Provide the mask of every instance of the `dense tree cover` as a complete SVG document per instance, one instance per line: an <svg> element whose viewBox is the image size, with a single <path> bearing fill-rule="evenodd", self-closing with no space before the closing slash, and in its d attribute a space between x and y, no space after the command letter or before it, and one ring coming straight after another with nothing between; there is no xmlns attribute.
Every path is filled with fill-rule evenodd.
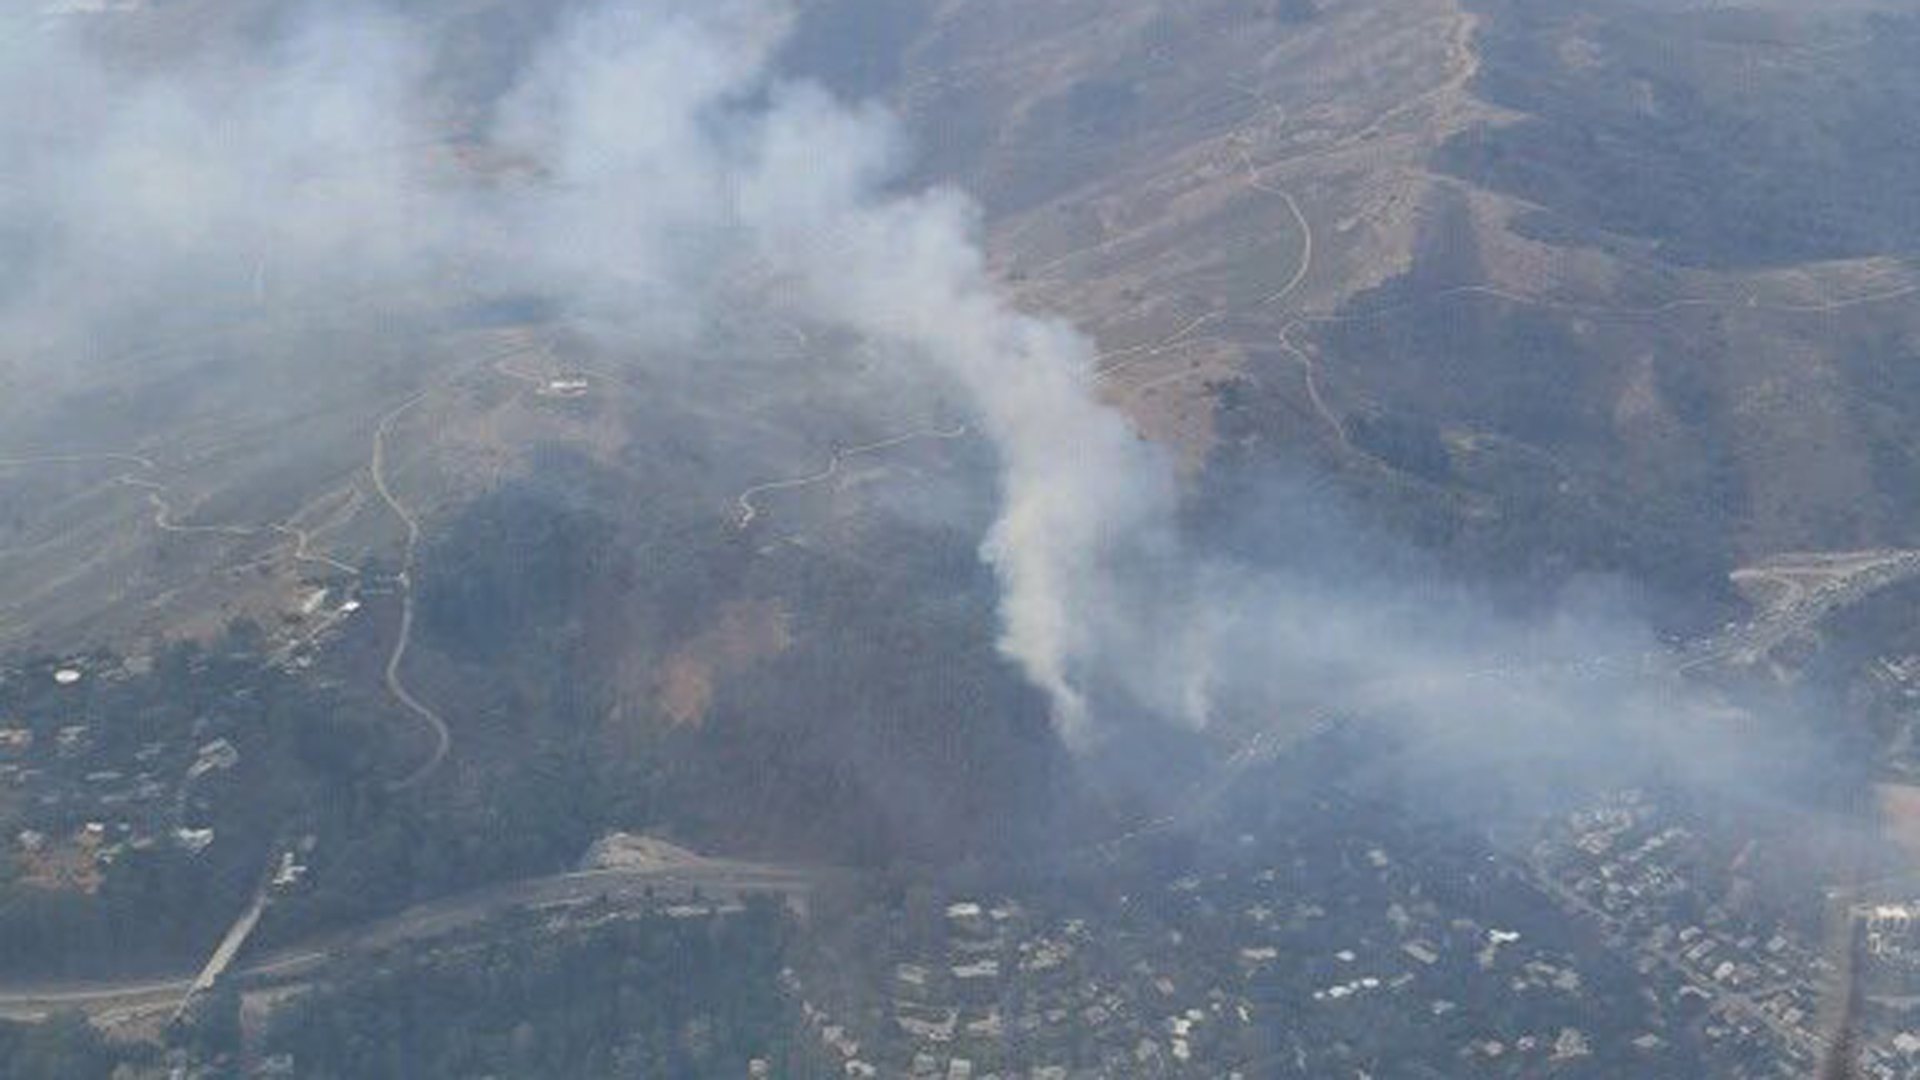
<svg viewBox="0 0 1920 1080"><path fill-rule="evenodd" d="M284 671L264 658L265 634L240 624L214 649L170 648L147 673L67 687L62 710L0 700L45 726L43 746L77 715L94 721L103 758L121 761L153 741L168 747L152 773L176 787L202 744L225 737L241 750L240 766L197 781L151 828L155 843L120 851L96 896L31 888L0 866L0 944L12 970L77 974L138 964L181 971L204 957L281 851L296 845L307 872L298 889L275 897L251 947L273 949L467 887L566 870L607 829L666 829L711 850L867 864L987 854L1052 830L1067 771L1040 697L993 647L995 588L963 531L873 530L885 553L856 562L795 546L756 556L749 537L716 533L710 505L667 490L629 516L619 506L644 496L589 463L561 459L535 480L511 481L432 529L417 574L421 618L407 678L456 728L455 750L425 783L397 792L389 783L417 749L374 677L387 653L392 594L368 589L369 616L314 673ZM708 628L724 605L748 599L790 614L792 648L725 674L706 726L672 731L645 691L614 685L621 669L644 671ZM214 828L215 845L196 856L171 840L174 825ZM54 686L49 672L0 686ZM389 577L375 565L362 575L374 587ZM627 719L610 720L617 694Z"/></svg>
<svg viewBox="0 0 1920 1080"><path fill-rule="evenodd" d="M54 693L50 659L26 664L21 677L0 681L0 716L18 716L36 730L36 746L54 746L61 727L88 724L91 749L74 771L135 760L144 747L164 749L140 764L167 788L149 807L105 809L71 799L58 814L12 819L0 843L0 951L7 976L121 974L132 968L182 970L200 962L248 901L279 852L312 836L318 844L302 856L310 871L300 890L276 899L255 940L268 946L393 911L410 903L482 883L567 869L632 793L610 793L589 745L565 735L536 738L510 759L473 762L416 791L394 792L387 787L396 755L391 717L332 691L328 682L287 673L258 654L258 636L240 625L218 651L180 644L160 653L150 673L88 679ZM107 836L114 853L93 893L28 881L15 833L29 825L59 841L95 818L131 818L132 832ZM184 781L198 747L223 737L239 751L238 765ZM195 854L176 843L171 830L184 826L214 830L212 846ZM86 661L89 672L112 671L119 661L102 655Z"/></svg>
<svg viewBox="0 0 1920 1080"><path fill-rule="evenodd" d="M1603 231L1651 238L1672 261L1708 267L1747 268L1898 252L1912 248L1917 227L1910 209L1920 142L1908 134L1920 83L1906 59L1920 43L1920 17L1853 14L1821 24L1800 18L1777 29L1808 46L1799 63L1771 70L1704 46L1724 32L1715 12L1514 3L1495 4L1476 41L1482 60L1477 91L1499 106L1517 110L1525 120L1463 132L1442 148L1440 168L1524 200L1595 237ZM1617 92L1630 79L1644 88L1644 97ZM1569 58L1568 40L1584 43L1579 62Z"/></svg>
<svg viewBox="0 0 1920 1080"><path fill-rule="evenodd" d="M1875 492L1885 504L1879 508L1903 534L1911 535L1920 530L1920 487L1910 480L1920 472L1920 434L1911 418L1920 415L1920 334L1883 331L1861 334L1839 353L1839 370L1854 392L1849 401L1853 420L1865 443L1875 481Z"/></svg>
<svg viewBox="0 0 1920 1080"><path fill-rule="evenodd" d="M1437 425L1430 419L1388 413L1379 415L1357 415L1347 420L1348 436L1357 446L1393 467L1430 481L1439 482L1445 480L1451 468L1451 461Z"/></svg>
<svg viewBox="0 0 1920 1080"><path fill-rule="evenodd" d="M666 551L677 534L638 538L618 534L607 517L574 505L575 500L616 497L592 468L569 459L552 464L571 490L562 497L530 484L511 483L463 508L457 519L436 528L417 575L421 615L410 679L456 729L456 748L437 773L419 787L395 792L374 776L341 787L316 825L322 841L312 860L310 888L279 903L261 933L268 942L288 941L323 927L366 919L431 897L493 881L568 870L597 836L611 828L642 829L656 823L655 748L646 736L608 752L602 721L608 709L607 674L622 649L643 649L666 633L633 613L667 605L635 604L652 583L634 572L634 551ZM665 572L697 579L675 555Z"/></svg>
<svg viewBox="0 0 1920 1080"><path fill-rule="evenodd" d="M216 652L180 644L160 652L149 671L107 676L120 662L103 654L85 659L87 678L70 687L58 686L49 674L53 660L20 664L0 686L0 716L17 717L34 731L36 748L57 747L63 731L87 729L70 754L50 751L36 761L61 799L49 806L17 806L4 822L9 869L0 872L0 947L9 974L46 973L75 975L140 966L175 966L209 949L260 882L276 846L314 826L340 791L364 782L382 745L378 731L328 690L272 666L257 650L258 637L239 625ZM85 892L28 880L15 834L30 827L58 845L95 820L105 824L97 890ZM79 773L115 769L126 787L145 776L156 793L113 806L97 800ZM189 776L199 748L223 739L238 751L238 764ZM214 842L197 854L175 842L176 828L212 829Z"/></svg>
<svg viewBox="0 0 1920 1080"><path fill-rule="evenodd" d="M703 847L871 865L895 858L944 858L1012 844L1047 829L1064 765L1041 698L994 648L996 585L978 562L974 535L889 521L850 544L877 549L850 558L798 546L770 548L749 533L716 532L711 506L663 490L630 516L621 507L640 497L629 480L609 480L602 466L561 458L539 477L515 480L463 509L422 560L423 640L458 668L439 700L460 702L462 773L485 773L485 804L524 795L514 812L500 815L468 836L449 839L447 850L483 838L498 854L528 833L527 855L541 846L576 857L593 828L670 827ZM786 648L715 674L713 704L703 724L676 729L645 689L615 686L617 672L660 670L674 651L710 631L723 608L740 602L782 611ZM365 829L354 832L359 849L388 842ZM606 719L617 710L630 718L616 727Z"/></svg>
<svg viewBox="0 0 1920 1080"><path fill-rule="evenodd" d="M752 846L804 852L828 861L872 865L894 858L945 860L1019 848L1053 830L1073 788L1042 698L993 646L993 590L970 547L926 535L905 537L884 554L884 570L802 557L781 566L786 607L792 612L792 648L719 687L713 714L704 728L678 737L676 769L668 778L673 801L700 828Z"/></svg>
<svg viewBox="0 0 1920 1080"><path fill-rule="evenodd" d="M755 902L744 914L695 918L617 919L555 939L506 921L481 931L473 948L447 949L430 957L394 956L291 1006L275 1020L266 1038L267 1053L292 1054L299 1075L314 1080L430 1080L437 1077L741 1077L751 1059L778 1060L793 1026L777 982L789 929L779 908Z"/></svg>
<svg viewBox="0 0 1920 1080"><path fill-rule="evenodd" d="M150 1049L112 1046L79 1013L62 1013L37 1024L18 1024L0 1021L0 1080L54 1080L108 1077L118 1065L144 1063L152 1056Z"/></svg>
<svg viewBox="0 0 1920 1080"><path fill-rule="evenodd" d="M1447 563L1449 570L1521 604L1553 597L1576 576L1613 575L1646 585L1672 601L1677 622L1725 603L1737 527L1751 511L1751 496L1732 445L1713 436L1728 419L1708 371L1730 348L1719 331L1688 336L1711 342L1685 354L1686 371L1665 362L1652 371L1663 395L1670 386L1691 417L1674 435L1690 452L1670 455L1654 473L1624 443L1612 412L1624 374L1594 340L1576 334L1567 315L1445 294L1451 283L1484 275L1450 238L1408 273L1352 300L1348 313L1390 313L1329 327L1317 344L1338 362L1345 383L1329 391L1355 453L1373 466L1351 469L1345 490L1331 497L1323 485L1305 495L1351 535L1397 537ZM1204 535L1223 527L1222 516L1273 518L1284 503L1268 500L1259 489L1298 484L1299 455L1270 436L1298 426L1299 416L1284 398L1243 386L1221 397L1221 446L1203 479Z"/></svg>
<svg viewBox="0 0 1920 1080"><path fill-rule="evenodd" d="M464 511L448 539L435 546L423 572L421 619L438 644L461 659L497 664L519 652L545 656L564 649L566 642L550 640L575 626L580 604L597 593L618 595L630 580L625 547L617 542L612 526L602 517L556 504L513 488L482 498Z"/></svg>
<svg viewBox="0 0 1920 1080"><path fill-rule="evenodd" d="M378 786L362 786L328 808L319 825L323 841L310 862L311 877L305 888L278 901L259 932L263 946L288 942L327 928L362 921L429 898L495 881L566 870L609 824L608 807L614 803L593 764L577 752L537 748L518 761L480 773L470 768L444 785L406 793L391 793Z"/></svg>

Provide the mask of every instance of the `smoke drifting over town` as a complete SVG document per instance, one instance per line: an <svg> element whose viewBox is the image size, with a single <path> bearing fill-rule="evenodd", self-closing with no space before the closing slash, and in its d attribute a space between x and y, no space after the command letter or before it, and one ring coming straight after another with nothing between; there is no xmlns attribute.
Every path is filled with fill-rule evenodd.
<svg viewBox="0 0 1920 1080"><path fill-rule="evenodd" d="M465 148L485 168L468 171L434 143L447 121L431 111L434 50L405 16L375 8L317 8L275 27L269 62L207 46L191 67L133 68L96 62L93 46L55 34L0 36L0 100L34 105L0 114L0 159L23 164L0 195L0 337L27 345L12 375L56 385L82 366L128 350L135 325L189 326L260 301L335 304L457 277L484 294L543 296L589 332L681 348L730 318L744 297L801 326L849 333L937 390L957 394L998 460L998 513L979 550L1000 581L1000 648L1049 697L1060 733L1071 745L1099 745L1114 718L1200 728L1224 713L1258 716L1302 705L1403 717L1411 732L1469 753L1550 753L1571 761L1604 744L1640 751L1693 738L1672 717L1695 709L1641 661L1659 649L1632 621L1566 614L1549 625L1521 625L1418 582L1325 575L1323 562L1296 559L1288 506L1263 508L1269 551L1228 557L1184 535L1174 463L1095 395L1096 346L1066 323L1016 310L998 292L981 250L979 215L961 192L899 190L913 147L888 114L779 77L775 59L788 13L773 1L649 2L575 7L532 50L509 89L487 103ZM795 362L796 383L831 377ZM698 389L699 365L674 367Z"/></svg>

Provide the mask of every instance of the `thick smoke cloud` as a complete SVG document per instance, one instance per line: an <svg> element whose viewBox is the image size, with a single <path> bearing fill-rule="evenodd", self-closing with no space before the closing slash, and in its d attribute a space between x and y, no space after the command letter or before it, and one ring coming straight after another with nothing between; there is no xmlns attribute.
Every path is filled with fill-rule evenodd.
<svg viewBox="0 0 1920 1080"><path fill-rule="evenodd" d="M752 301L783 307L791 318L850 330L963 392L999 458L999 513L981 549L1002 583L1002 648L1051 699L1061 733L1075 745L1097 744L1114 725L1139 722L1203 727L1220 711L1261 722L1308 701L1348 714L1391 715L1435 754L1538 753L1591 761L1643 752L1715 772L1727 755L1701 752L1716 736L1683 718L1705 708L1645 666L1661 649L1632 619L1570 607L1542 625L1503 618L1464 595L1351 567L1335 572L1286 558L1304 520L1331 510L1293 502L1272 516L1266 555L1227 557L1185 535L1173 463L1097 398L1093 343L1065 323L1017 311L1005 302L983 263L976 210L960 192L900 193L889 187L906 165L906 140L882 111L846 106L813 86L782 84L767 71L780 11L746 2L714 12L610 9L576 19L505 106L501 137L554 169L550 182L527 196L532 214L521 245L543 252L544 281L570 280L572 295L602 321L688 310L712 321L722 284L745 263L772 284Z"/></svg>
<svg viewBox="0 0 1920 1080"><path fill-rule="evenodd" d="M636 278L579 283L588 302L617 311L685 309L707 296L726 263L743 257L774 278L772 296L799 318L846 328L963 390L1002 461L1002 510L982 550L1003 582L1004 649L1051 698L1063 733L1072 741L1093 736L1089 699L1106 673L1140 669L1111 662L1115 656L1143 657L1148 632L1165 644L1164 610L1150 610L1129 581L1166 583L1183 566L1172 531L1178 505L1170 463L1094 398L1092 343L1065 324L1017 313L999 297L983 263L975 211L957 192L890 195L886 186L903 164L900 137L884 114L839 104L814 87L769 82L766 64L777 12L762 5L736 5L715 16L620 10L585 16L558 41L506 109L508 137L527 131L530 153L556 165L555 185L535 200L531 238L561 275L592 277L597 266L640 267ZM1162 715L1199 714L1204 705L1190 689L1152 677L1131 679L1124 692Z"/></svg>
<svg viewBox="0 0 1920 1080"><path fill-rule="evenodd" d="M558 297L571 316L605 331L685 342L729 315L728 283L750 273L765 285L752 302L783 306L789 319L848 330L966 395L1002 461L1003 512L982 549L1004 583L1004 649L1052 697L1063 732L1076 740L1090 735L1089 698L1104 671L1139 671L1123 690L1161 713L1198 713L1198 700L1112 657L1166 638L1128 579L1165 581L1181 564L1171 530L1177 502L1169 463L1093 397L1091 343L1062 323L1017 314L1000 299L982 262L973 207L954 191L895 196L886 187L904 163L903 141L887 116L772 77L772 58L789 13L773 2L605 5L576 13L541 48L488 118L481 141L495 158L520 166L483 185L425 169L420 152L434 118L421 113L431 44L402 18L364 10L309 12L262 57L220 54L185 68L122 74L56 33L47 42L14 40L0 67L7 102L49 101L54 109L9 109L0 138L7 160L28 163L9 183L4 228L27 270L6 284L5 339L39 343L62 364L87 355L91 336L187 310L211 320L271 289L325 299L350 285L378 293L458 267L488 287ZM1154 668L1191 670L1190 657Z"/></svg>
<svg viewBox="0 0 1920 1080"><path fill-rule="evenodd" d="M1410 730L1468 754L1526 745L1573 758L1604 745L1663 746L1672 760L1705 761L1673 715L1699 707L1630 664L1583 665L1592 656L1640 657L1658 650L1630 621L1575 618L1525 627L1410 583L1285 569L1286 560L1210 555L1182 534L1180 494L1170 460L1097 400L1092 343L1065 323L1016 311L998 293L980 252L977 212L959 192L898 192L908 144L887 115L778 78L772 60L791 13L772 0L652 1L581 8L567 17L480 121L476 156L494 164L484 177L419 148L437 135L430 103L431 35L397 15L325 7L293 21L265 57L234 50L182 68L123 73L56 31L0 40L0 241L12 257L0 281L0 335L11 374L55 379L99 350L98 337L151 319L216 318L269 292L330 299L429 284L455 272L487 291L542 294L596 332L683 343L734 317L737 303L769 304L794 322L852 331L935 385L960 391L999 458L999 513L980 550L1001 581L1002 649L1051 700L1063 736L1094 745L1115 716L1200 727L1220 713L1263 717L1308 703L1405 717ZM1285 556L1292 522L1274 519L1270 547Z"/></svg>
<svg viewBox="0 0 1920 1080"><path fill-rule="evenodd" d="M7 343L6 360L38 380L59 379L142 331L247 311L270 288L315 299L420 281L453 238L448 206L417 180L404 150L424 134L403 104L425 69L426 52L393 20L362 12L300 22L258 56L212 48L188 64L162 69L129 61L109 63L76 37L84 21L0 35L0 244L8 268L0 273L0 339Z"/></svg>

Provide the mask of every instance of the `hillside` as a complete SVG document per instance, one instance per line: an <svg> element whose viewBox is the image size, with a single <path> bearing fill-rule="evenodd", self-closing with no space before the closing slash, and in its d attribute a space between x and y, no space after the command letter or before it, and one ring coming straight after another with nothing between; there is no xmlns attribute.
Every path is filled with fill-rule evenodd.
<svg viewBox="0 0 1920 1080"><path fill-rule="evenodd" d="M1920 318L1909 264L1914 147L1900 134L1920 91L1903 58L1920 21L1863 4L1822 8L1616 0L1541 6L1488 0L812 0L775 58L779 73L898 111L905 170L892 189L952 184L976 199L993 285L1025 311L1063 316L1095 337L1098 394L1178 462L1183 525L1207 544L1272 562L1355 549L1351 521L1385 563L1486 588L1503 604L1535 610L1594 575L1621 582L1661 630L1688 634L1740 611L1727 574L1777 553L1915 544ZM370 792L397 783L458 835L538 756L580 797L555 835L651 824L733 851L864 864L973 857L1149 815L1159 781L1084 786L1041 696L1000 647L995 579L977 556L999 495L995 456L962 395L839 328L792 318L764 265L726 264L703 281L722 316L689 331L659 302L644 333L475 272L495 238L359 277L317 272L262 238L301 241L257 223L206 256L207 300L176 306L172 264L75 341L9 342L0 372L0 650L56 658L107 646L140 665L175 641L257 640L259 659L322 682L392 725L393 750L356 781ZM506 0L426 4L429 138L384 147L418 194L537 188L556 165L487 141L503 96L560 17ZM165 71L280 32L283 5L199 0L79 18L122 64ZM467 850L447 877L564 865L572 851L504 859ZM1171 738L1146 759L1179 778L1212 748Z"/></svg>
<svg viewBox="0 0 1920 1080"><path fill-rule="evenodd" d="M1905 228L1912 148L1886 139L1920 94L1904 77L1863 81L1855 73L1886 68L1914 28L1911 17L1858 4L1805 15L1787 7L1626 3L1381 5L1353 3L1023 8L1020 16L976 3L935 10L914 23L862 21L858 4L822 4L827 16L901 39L884 93L910 116L930 174L957 181L982 199L1000 274L1031 308L1061 312L1096 332L1105 351L1108 394L1148 435L1177 444L1194 468L1305 458L1327 466L1403 531L1462 553L1492 576L1551 584L1573 570L1624 573L1669 592L1714 595L1730 567L1775 551L1905 544L1915 530L1907 368L1915 346ZM882 73L819 66L851 91L873 91Z"/></svg>

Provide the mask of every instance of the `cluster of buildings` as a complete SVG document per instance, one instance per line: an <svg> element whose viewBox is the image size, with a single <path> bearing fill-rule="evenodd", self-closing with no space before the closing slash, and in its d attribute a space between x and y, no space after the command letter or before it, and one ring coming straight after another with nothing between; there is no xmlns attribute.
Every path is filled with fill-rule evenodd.
<svg viewBox="0 0 1920 1080"><path fill-rule="evenodd" d="M847 1076L904 1076L937 1080L1071 1080L1100 1076L1218 1077L1224 1041L1253 1022L1247 1001L1227 991L1235 972L1225 972L1220 985L1198 990L1191 979L1161 968L1127 931L1083 918L1035 918L1020 901L1003 897L995 900L955 899L942 909L937 943L895 951L880 975L881 994L870 1000L843 1004L842 1012L867 1021L857 1035L855 1022L835 1021L809 998L802 1003L802 1013L830 1059L842 1061Z"/></svg>
<svg viewBox="0 0 1920 1080"><path fill-rule="evenodd" d="M96 892L112 865L132 851L174 850L197 857L216 840L214 830L200 823L199 806L220 776L238 767L242 755L231 739L212 733L210 721L140 723L145 711L135 702L114 697L133 674L125 667L95 671L65 665L56 669L30 668L6 673L14 691L0 707L0 837L24 883L58 891ZM107 695L116 721L110 725L96 719L103 707L90 695ZM129 728L145 728L150 738L127 738Z"/></svg>
<svg viewBox="0 0 1920 1080"><path fill-rule="evenodd" d="M1899 968L1920 968L1920 906L1912 902L1863 905L1855 909L1854 917L1860 928L1861 940L1867 956L1880 963Z"/></svg>
<svg viewBox="0 0 1920 1080"><path fill-rule="evenodd" d="M1634 972L1583 940L1566 918L1523 919L1542 904L1517 868L1501 869L1484 847L1423 845L1413 837L1352 827L1363 814L1328 809L1319 829L1263 828L1173 873L1159 874L1149 861L1091 869L1085 881L1030 882L1015 894L942 896L930 913L903 906L870 916L860 950L842 949L804 964L791 985L830 1074L970 1080L1080 1080L1106 1076L1207 1077L1375 1074L1424 1066L1436 1075L1672 1075L1673 1042L1686 1038L1633 994L1614 993Z"/></svg>
<svg viewBox="0 0 1920 1080"><path fill-rule="evenodd" d="M1676 1014L1692 1018L1716 1070L1729 1077L1807 1075L1828 1055L1830 1035L1821 1030L1821 1004L1841 970L1832 958L1823 954L1819 926L1798 925L1743 897L1753 888L1738 872L1752 847L1728 861L1645 791L1631 790L1615 793L1596 806L1568 815L1536 844L1532 861L1544 890L1572 914L1593 920L1654 993Z"/></svg>

